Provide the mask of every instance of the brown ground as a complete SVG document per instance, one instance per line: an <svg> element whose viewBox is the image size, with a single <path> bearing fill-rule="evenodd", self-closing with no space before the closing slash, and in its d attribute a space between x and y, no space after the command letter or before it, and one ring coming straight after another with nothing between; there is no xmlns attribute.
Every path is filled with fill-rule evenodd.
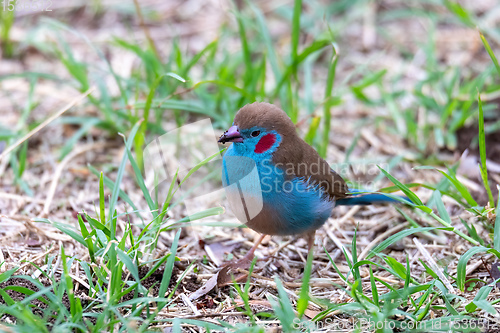
<svg viewBox="0 0 500 333"><path fill-rule="evenodd" d="M88 260L85 249L71 238L48 224L33 222L35 218L47 216L50 220L77 226L76 214L82 211L93 212L98 199L98 180L86 167L90 164L114 180L123 152L122 139L95 128L77 144L76 149L86 147L85 152L73 155L64 162L58 159L59 150L77 129L72 126L53 123L29 140L28 164L24 177L34 194L29 196L13 183L13 174L5 159L0 162L0 262L5 261L0 273L17 265L22 266L17 273L30 275L37 270L23 260L31 261L42 267L47 264L45 257L59 254L62 245L67 255ZM349 295L331 283L345 286L331 266L323 248L327 250L343 273L349 270L339 246L345 246L348 252L356 226L358 253L373 247L383 239L407 227L405 220L393 207L379 206L375 207L338 207L333 216L317 234L311 289L313 295L337 303L353 301ZM346 29L340 43L343 54L338 67L339 83L361 65L375 71L386 67L392 76L405 65L409 68L401 82L401 89L411 89L423 70L418 60L406 59L391 43L402 45L417 53L426 37L420 26L427 23L417 20L397 20L383 23L392 38L359 41L359 36L373 28L360 18ZM155 1L140 2L142 6L156 6L161 16L150 24L151 34L159 49L168 54L173 37L180 36L182 45L193 54L217 37L220 25L225 23L233 25L226 1L210 1L198 6L196 0L163 2ZM181 239L177 255L181 260L172 284L193 261L198 272L191 271L182 282L176 294L190 294L201 286L216 272L217 266L208 254L204 245L220 244L236 257L243 256L257 236L252 230L204 226L189 226ZM128 75L138 64L134 56L112 46L109 42L112 36L146 41L135 16L113 11L95 14L82 4L64 5L61 1L59 11L52 14L87 36L102 49L113 65L120 68L120 75ZM291 296L299 290L307 249L305 240L288 237L275 237L265 240L257 252L258 257L274 256L257 264L257 277L252 281L251 304L255 311L271 310L266 294L276 295L276 287L272 277L277 274ZM360 139L350 159L356 161L367 160L382 164L398 154L405 157L391 173L402 182L437 183L441 178L437 172L411 169L420 164L415 149L408 146L404 139L389 132L387 122L370 121L361 131ZM490 63L477 36L477 32L457 24L436 27L436 43L442 64L457 64L470 71ZM332 109L332 128L328 162L344 161L345 154L359 128L359 119L389 118L386 110L374 110L349 96L345 96L345 103ZM449 164L456 162L466 148L470 148L469 158L463 160L459 174L479 202L485 203L484 189L477 170L477 161L471 159L478 151L469 145L478 131L474 125L469 124L458 132L458 149L452 152L431 147L430 154ZM160 315L170 318L173 314L188 318L206 315L206 320L216 322L212 315L221 313L221 319L234 323L246 320L235 310L228 287L215 289L193 302L203 315L199 316L181 301ZM78 91L65 81L40 80L33 95L39 104L29 117L29 123L41 122L77 95ZM21 47L19 57L0 61L0 75L40 70L68 79L69 75L60 63L38 49L36 45ZM451 275L455 277L457 260L471 245L451 233L440 232L433 236L419 235L418 238ZM15 128L28 93L28 80L23 78L0 81L0 123L7 128ZM414 278L425 280L424 269L418 260L423 257L409 236L385 252L402 263L409 257ZM490 230L474 216L445 197L445 204L456 226L460 226L460 218L475 225L479 235L488 240ZM259 5L268 16L272 33L280 46L288 43L288 28L278 16L272 14L273 2L262 1ZM19 43L41 22L41 14L20 18L11 35ZM140 209L145 209L146 205L129 167L121 187ZM80 58L100 65L97 55L80 39L61 33ZM351 180L366 183L376 179L372 169L346 168L344 174ZM488 159L500 164L500 137L497 131L487 136ZM469 265L468 276L490 281L488 269L476 257ZM160 237L154 258L162 257L171 246L175 232L163 232ZM96 116L99 112L91 107L78 106L67 113L72 116ZM401 208L423 226L436 226L435 222L406 208ZM494 1L483 1L475 5L466 3L477 12L487 12L496 5ZM374 274L397 286L403 285L382 269ZM148 288L161 281L162 272L158 272L142 283ZM0 286L21 285L36 289L33 285L14 277ZM226 215L205 220L211 222L233 222L235 217ZM305 315L313 318L322 308L312 303ZM37 41L42 44L52 41L53 35L40 32ZM173 221L183 218L184 213L179 206L170 213ZM380 12L401 4L385 0L378 8ZM489 172L493 184L500 183L500 168ZM431 191L421 188L416 191L423 200L430 198ZM53 198L46 202L50 186L56 180L56 189ZM123 231L129 219L124 217L118 220L118 230ZM174 128L175 124L170 116L166 116L164 128ZM131 211L120 199L117 206L118 212ZM353 318L335 314L334 318L348 323ZM456 293L471 300L477 291L472 292ZM72 275L85 277L78 267L72 267ZM361 273L364 282L368 281L368 270L363 266ZM389 186L387 181L379 180L374 188ZM117 94L117 88L110 82L110 94ZM19 293L8 291L12 298L23 297ZM433 316L443 315L443 310L433 310ZM33 304L43 309L43 303L35 300ZM299 130L303 135L308 127L303 126ZM484 256L485 261L491 261L491 256ZM57 269L56 278L60 276L61 268ZM63 168L57 177L56 168ZM498 297L493 292L489 300ZM325 75L319 67L320 78Z"/></svg>

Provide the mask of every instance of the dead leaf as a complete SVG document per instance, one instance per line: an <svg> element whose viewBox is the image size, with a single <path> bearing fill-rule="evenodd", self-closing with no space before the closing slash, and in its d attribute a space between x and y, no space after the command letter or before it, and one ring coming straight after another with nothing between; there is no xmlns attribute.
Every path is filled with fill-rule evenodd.
<svg viewBox="0 0 500 333"><path fill-rule="evenodd" d="M194 292L189 296L189 300L193 301L194 300L198 299L199 297L203 296L209 292L217 285L217 281L219 272L217 272L200 288Z"/></svg>
<svg viewBox="0 0 500 333"><path fill-rule="evenodd" d="M217 272L200 288L191 294L189 297L190 301L195 300L211 291L215 286L221 287L229 285L233 283L233 279L238 282L246 279L248 275L244 273L239 272L239 269L246 270L251 266L251 262L248 258L244 257L236 262L230 262L225 265Z"/></svg>
<svg viewBox="0 0 500 333"><path fill-rule="evenodd" d="M195 304L198 310L203 309L212 309L217 307L217 305L211 297L207 295L205 295L205 298Z"/></svg>
<svg viewBox="0 0 500 333"><path fill-rule="evenodd" d="M496 280L500 279L500 262L496 262L491 265L490 273L494 280ZM497 288L500 288L500 281L496 283Z"/></svg>
<svg viewBox="0 0 500 333"><path fill-rule="evenodd" d="M311 310L308 308L304 311L304 315L308 317L309 319L313 319L315 317L320 313L322 312L320 311Z"/></svg>
<svg viewBox="0 0 500 333"><path fill-rule="evenodd" d="M247 258L248 257L244 257L236 262L231 262L223 266L218 275L217 284L220 287L231 285L233 281L239 282L247 278L248 275L246 273L242 273L238 271L239 269L246 270L250 267L252 261Z"/></svg>

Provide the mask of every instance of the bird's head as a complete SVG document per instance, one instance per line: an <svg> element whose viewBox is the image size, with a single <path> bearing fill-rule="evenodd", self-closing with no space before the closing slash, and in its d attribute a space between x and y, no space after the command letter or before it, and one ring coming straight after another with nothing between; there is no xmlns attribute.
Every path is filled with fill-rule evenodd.
<svg viewBox="0 0 500 333"><path fill-rule="evenodd" d="M252 154L268 154L274 152L279 145L285 140L290 140L297 136L294 124L285 112L272 104L256 102L245 106L239 110L235 116L233 124L219 139L218 142L223 144L229 142L235 143L235 148L240 151Z"/></svg>

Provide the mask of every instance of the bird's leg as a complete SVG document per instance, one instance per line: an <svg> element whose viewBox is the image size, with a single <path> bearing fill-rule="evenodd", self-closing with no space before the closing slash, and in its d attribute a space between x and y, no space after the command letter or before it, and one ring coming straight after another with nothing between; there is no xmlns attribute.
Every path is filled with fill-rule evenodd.
<svg viewBox="0 0 500 333"><path fill-rule="evenodd" d="M314 246L315 234L315 230L308 233L307 234L308 249L307 262L311 261L311 264L314 259ZM316 265L312 265L311 270L309 273L309 276L316 271L317 267ZM306 265L305 268L307 265L307 263L304 264Z"/></svg>
<svg viewBox="0 0 500 333"><path fill-rule="evenodd" d="M308 245L308 253L311 253L313 251L315 236L315 230L312 231L307 233L306 236L307 241Z"/></svg>
<svg viewBox="0 0 500 333"><path fill-rule="evenodd" d="M252 261L253 257L254 257L254 253L257 248L266 236L265 234L262 234L252 247L242 259L242 260L245 259L251 261Z"/></svg>
<svg viewBox="0 0 500 333"><path fill-rule="evenodd" d="M252 247L247 253L244 257L235 262L234 261L224 264L218 274L217 280L217 284L220 286L231 284L234 280L237 281L242 281L248 277L248 272L239 272L239 270L248 270L252 262L254 257L254 253L256 249L260 244L266 235L264 233Z"/></svg>

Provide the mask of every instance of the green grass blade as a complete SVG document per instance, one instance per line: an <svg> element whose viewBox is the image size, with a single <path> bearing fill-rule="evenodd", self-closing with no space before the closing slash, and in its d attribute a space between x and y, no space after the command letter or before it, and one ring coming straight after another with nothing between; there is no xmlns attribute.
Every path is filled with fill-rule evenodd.
<svg viewBox="0 0 500 333"><path fill-rule="evenodd" d="M0 274L0 283L2 283L8 280L19 268L18 266L17 266L13 268Z"/></svg>
<svg viewBox="0 0 500 333"><path fill-rule="evenodd" d="M479 138L480 164L480 172L483 183L486 191L488 195L490 207L494 207L495 204L492 192L489 183L488 178L488 174L486 164L486 142L484 126L484 119L482 103L480 94L478 91L478 98L477 96L478 101L479 117L478 119L479 123L479 133L478 140Z"/></svg>
<svg viewBox="0 0 500 333"><path fill-rule="evenodd" d="M493 288L492 286L482 286L474 298L473 301L466 305L465 308L469 313L473 312L478 308L484 310L492 315L497 315L497 310L493 307L491 303L487 301L487 297L491 292Z"/></svg>
<svg viewBox="0 0 500 333"><path fill-rule="evenodd" d="M324 249L330 262L334 268L336 272L339 276L344 282L348 283L347 277L342 273L336 264L333 259L328 252ZM347 259L347 256L346 257Z"/></svg>
<svg viewBox="0 0 500 333"><path fill-rule="evenodd" d="M407 278L407 272L405 266L401 263L395 259L387 255L384 259L387 264L392 270L392 271L396 273L396 276L402 279L402 280L406 280Z"/></svg>
<svg viewBox="0 0 500 333"><path fill-rule="evenodd" d="M471 248L465 253L461 256L458 262L457 267L457 275L456 279L457 287L463 292L465 289L466 271L466 267L469 260L475 255L479 253L493 253L496 257L500 259L500 252L494 249L489 248L481 246L477 246Z"/></svg>
<svg viewBox="0 0 500 333"><path fill-rule="evenodd" d="M389 237L380 243L374 248L370 252L365 259L369 259L374 256L380 253L388 247L397 242L403 238L411 235L417 233L421 233L433 230L448 230L450 231L454 228L436 227L421 227L417 228L414 228L403 230Z"/></svg>
<svg viewBox="0 0 500 333"><path fill-rule="evenodd" d="M407 253L406 260L407 264L406 269L406 277L405 281L404 290L407 290L409 286L411 279L410 262L408 255Z"/></svg>
<svg viewBox="0 0 500 333"><path fill-rule="evenodd" d="M138 164L135 160L130 150L126 148L127 155L135 174L137 182L147 203L153 217L155 219L158 215L158 206L153 200L145 184L143 176Z"/></svg>
<svg viewBox="0 0 500 333"><path fill-rule="evenodd" d="M0 295L3 299L5 304L9 305L7 306L11 306L15 305L15 301L2 289L0 289ZM0 313L7 313L5 311L5 310L2 311L1 307L0 309Z"/></svg>
<svg viewBox="0 0 500 333"><path fill-rule="evenodd" d="M170 253L165 266L164 272L158 293L159 297L164 297L167 290L169 286L175 261L178 243L181 231L181 228L176 232L170 251ZM159 302L158 305L158 312L165 306L166 302Z"/></svg>
<svg viewBox="0 0 500 333"><path fill-rule="evenodd" d="M450 174L438 169L435 169L439 172L445 176L453 185L470 206L474 207L478 205L476 201L473 198L466 186L461 183L457 178L454 172L450 169L448 169L450 173Z"/></svg>
<svg viewBox="0 0 500 333"><path fill-rule="evenodd" d="M291 49L291 59L293 68L293 72L296 77L297 71L297 65L298 51L300 32L300 21L302 9L302 0L295 0L294 5L292 23Z"/></svg>
<svg viewBox="0 0 500 333"><path fill-rule="evenodd" d="M452 224L452 221L447 210L446 209L442 200L442 196L438 189L437 190L433 192L432 197L434 203L435 203L440 217L450 225Z"/></svg>
<svg viewBox="0 0 500 333"><path fill-rule="evenodd" d="M75 145L84 135L90 131L90 129L94 127L102 121L97 118L90 118L84 120L80 127L70 139L66 140L64 145L58 158L62 160L65 156L71 152Z"/></svg>
<svg viewBox="0 0 500 333"><path fill-rule="evenodd" d="M319 127L321 119L321 118L316 116L312 118L311 123L309 127L308 131L304 139L304 141L310 145L312 145L313 141L316 136L317 131Z"/></svg>
<svg viewBox="0 0 500 333"><path fill-rule="evenodd" d="M274 96L275 98L280 93L281 89L285 83L290 84L291 80L290 74L292 74L295 66L301 63L312 54L323 49L332 43L328 40L322 40L316 40L312 42L312 44L305 48L297 57L295 62L287 67L275 89Z"/></svg>
<svg viewBox="0 0 500 333"><path fill-rule="evenodd" d="M274 279L276 284L278 292L279 297L278 299L279 303L277 305L274 299L272 303L271 300L273 299L269 299L272 305L274 310L280 321L284 332L291 332L294 325L293 319L296 318L288 295L284 288L282 282L276 275Z"/></svg>
<svg viewBox="0 0 500 333"><path fill-rule="evenodd" d="M248 4L253 11L256 17L257 24L259 29L260 35L264 42L264 44L267 50L267 59L269 60L275 79L278 80L281 78L281 71L280 67L272 39L267 26L265 18L263 14L257 6L251 1L247 1Z"/></svg>
<svg viewBox="0 0 500 333"><path fill-rule="evenodd" d="M481 32L479 32L482 42L490 57L493 62L498 73L500 76L500 66L498 61L488 42L484 36Z"/></svg>
<svg viewBox="0 0 500 333"><path fill-rule="evenodd" d="M312 266L313 252L314 251L310 251L308 255L307 260L304 271L302 284L298 301L297 302L297 307L298 317L301 318L307 308L309 301L309 284Z"/></svg>
<svg viewBox="0 0 500 333"><path fill-rule="evenodd" d="M362 286L361 275L359 269L356 265L358 261L357 248L357 232L359 225L357 225L354 231L354 235L353 236L351 245L352 263L353 267L352 269L355 282L359 282L357 286L359 292L362 293Z"/></svg>
<svg viewBox="0 0 500 333"><path fill-rule="evenodd" d="M99 198L100 216L99 216L102 226L106 225L105 210L105 200L104 191L103 176L103 172L100 173L99 182Z"/></svg>
<svg viewBox="0 0 500 333"><path fill-rule="evenodd" d="M499 195L498 203L495 211L496 215L494 229L494 249L500 252L500 197ZM500 194L500 186L497 185L497 189Z"/></svg>
<svg viewBox="0 0 500 333"><path fill-rule="evenodd" d="M19 154L19 166L17 178L21 178L25 170L26 164L27 155L28 143L26 140L22 145Z"/></svg>
<svg viewBox="0 0 500 333"><path fill-rule="evenodd" d="M470 28L475 28L476 24L473 19L471 13L470 13L462 6L458 3L450 0L445 0L444 3L448 9L449 10L459 19L466 25Z"/></svg>
<svg viewBox="0 0 500 333"><path fill-rule="evenodd" d="M391 182L395 184L414 204L419 206L423 206L423 203L418 196L411 191L407 186L403 184L386 171L379 166L377 166Z"/></svg>
<svg viewBox="0 0 500 333"><path fill-rule="evenodd" d="M82 314L82 308L81 304L80 299L75 297L74 292L73 286L72 279L69 275L69 272L66 257L64 250L64 247L61 247L61 260L63 264L63 280L61 283L64 281L66 289L66 292L69 298L71 315L73 321L76 322L81 318Z"/></svg>
<svg viewBox="0 0 500 333"><path fill-rule="evenodd" d="M143 112L143 120L136 135L134 139L134 144L136 155L137 164L141 170L144 170L143 153L143 145L145 141L145 138L147 127L149 120L149 115L155 93L156 93L157 88L165 75L160 75L162 76L157 77L150 89L149 93L147 97Z"/></svg>
<svg viewBox="0 0 500 333"><path fill-rule="evenodd" d="M323 113L323 122L324 126L323 133L322 143L320 147L319 153L321 157L325 158L330 138L331 116L331 107L334 102L332 98L332 92L335 80L338 57L334 48L335 54L329 67L325 91Z"/></svg>
<svg viewBox="0 0 500 333"><path fill-rule="evenodd" d="M94 263L96 262L94 252L94 248L93 243L91 237L89 237L89 233L88 230L85 225L81 216L81 214L78 214L78 222L80 227L80 231L84 239L87 244L87 248L92 262Z"/></svg>
<svg viewBox="0 0 500 333"><path fill-rule="evenodd" d="M125 264L125 265L136 281L138 283L140 283L141 279L140 279L137 266L123 250L117 249L117 255L121 262Z"/></svg>
<svg viewBox="0 0 500 333"><path fill-rule="evenodd" d="M124 154L120 165L117 173L117 177L113 187L112 192L111 198L109 202L109 208L108 217L112 218L115 207L120 191L120 187L123 176L125 170L126 162L128 158L126 154ZM138 121L134 126L131 131L128 138L125 143L125 149L129 150L132 145L134 141L135 136L141 124L141 121Z"/></svg>
<svg viewBox="0 0 500 333"><path fill-rule="evenodd" d="M98 220L93 218L87 214L85 212L85 217L90 225L91 225L94 229L102 231L106 236L108 240L111 238L111 232L109 228L107 228L105 224L103 224Z"/></svg>
<svg viewBox="0 0 500 333"><path fill-rule="evenodd" d="M198 63L204 54L207 53L213 52L217 50L218 44L218 40L215 40L207 45L207 46L195 55L190 61L183 69L181 72L182 73L182 77L186 76L189 71L194 65Z"/></svg>
<svg viewBox="0 0 500 333"><path fill-rule="evenodd" d="M51 224L65 234L69 235L71 237L75 240L80 243L85 247L87 246L87 245L84 239L79 232L67 224L48 220L48 219L41 218L37 218L33 220L36 222L49 223Z"/></svg>
<svg viewBox="0 0 500 333"><path fill-rule="evenodd" d="M378 290L376 285L373 273L373 270L371 266L369 266L370 278L371 289L373 301L376 306L379 307L380 307L379 300Z"/></svg>
<svg viewBox="0 0 500 333"><path fill-rule="evenodd" d="M133 201L130 198L124 191L120 189L119 192L119 197L128 204L136 211L140 211L139 210L135 205ZM115 184L111 179L104 175L103 179L104 181L104 185L108 188L112 190L115 186ZM95 175L95 176L100 177L100 172L92 166L88 165L89 170ZM142 216L138 213L135 214L142 220Z"/></svg>

